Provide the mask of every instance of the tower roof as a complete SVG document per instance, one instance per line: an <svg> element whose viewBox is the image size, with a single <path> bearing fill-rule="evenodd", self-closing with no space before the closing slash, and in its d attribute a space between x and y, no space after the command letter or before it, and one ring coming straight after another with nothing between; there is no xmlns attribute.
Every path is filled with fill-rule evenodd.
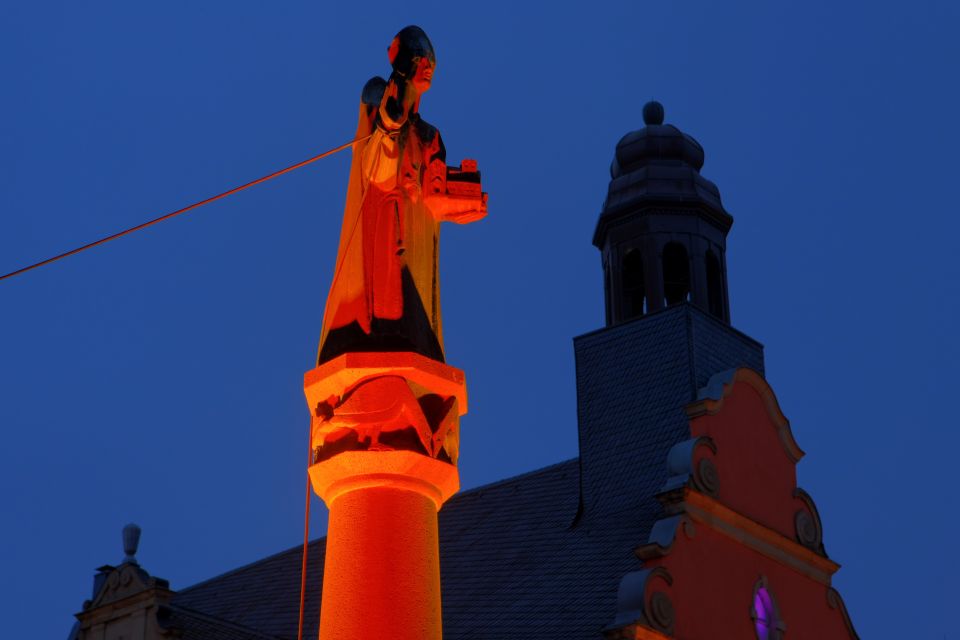
<svg viewBox="0 0 960 640"><path fill-rule="evenodd" d="M664 125L664 108L658 101L650 101L643 108L644 127L625 135L617 144L614 161L611 166L611 175L614 179L651 164L658 164L680 166L687 165L699 172L704 163L704 152L702 146L692 137L670 124Z"/></svg>
<svg viewBox="0 0 960 640"><path fill-rule="evenodd" d="M732 217L723 207L717 186L699 174L704 162L704 149L694 138L671 124L664 124L664 108L659 102L651 101L644 106L643 113L645 127L627 134L618 142L610 170L611 176L608 192L593 239L595 246L601 246L608 225L619 218L644 208L661 207L693 207L700 210L725 231L732 225Z"/></svg>

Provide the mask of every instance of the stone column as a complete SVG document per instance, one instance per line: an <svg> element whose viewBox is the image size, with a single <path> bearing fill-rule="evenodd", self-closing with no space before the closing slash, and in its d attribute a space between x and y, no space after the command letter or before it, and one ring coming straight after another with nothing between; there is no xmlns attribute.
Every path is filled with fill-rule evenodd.
<svg viewBox="0 0 960 640"><path fill-rule="evenodd" d="M413 353L348 353L305 374L305 394L314 413L313 438L316 462L308 468L313 488L330 509L325 559L319 640L354 640L380 638L395 640L442 640L441 602L437 511L460 488L456 461L458 438L457 417L467 409L463 371ZM420 440L408 437L414 433L422 434Z"/></svg>
<svg viewBox="0 0 960 640"><path fill-rule="evenodd" d="M319 640L355 640L363 638L389 638L393 640L442 640L442 630L437 512L443 502L458 490L458 475L455 466L409 451L360 451L341 453L310 468L314 488L330 508L323 585Z"/></svg>

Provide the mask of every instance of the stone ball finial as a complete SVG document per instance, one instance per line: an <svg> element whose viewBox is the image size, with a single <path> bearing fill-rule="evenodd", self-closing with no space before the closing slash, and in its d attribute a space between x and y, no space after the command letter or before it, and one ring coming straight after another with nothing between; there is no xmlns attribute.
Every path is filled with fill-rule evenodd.
<svg viewBox="0 0 960 640"><path fill-rule="evenodd" d="M141 528L135 524L131 523L124 526L122 533L123 547L125 555L123 562L127 563L138 564L135 555L138 549L141 532Z"/></svg>
<svg viewBox="0 0 960 640"><path fill-rule="evenodd" d="M662 104L654 100L646 103L643 108L643 118L646 125L662 125L664 120L664 108Z"/></svg>

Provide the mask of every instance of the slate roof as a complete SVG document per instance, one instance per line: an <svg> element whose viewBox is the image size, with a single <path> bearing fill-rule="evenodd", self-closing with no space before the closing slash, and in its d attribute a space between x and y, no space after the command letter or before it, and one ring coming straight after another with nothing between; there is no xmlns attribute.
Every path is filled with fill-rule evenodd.
<svg viewBox="0 0 960 640"><path fill-rule="evenodd" d="M626 514L614 525L595 526L582 521L573 527L579 509L579 460L573 459L534 472L468 491L452 499L440 513L441 567L445 639L464 640L529 638L533 633L559 639L599 638L599 630L613 619L616 591L621 575L638 567L631 550L645 540L657 512L653 501L647 513ZM176 593L173 603L286 639L296 638L299 590L300 548L294 548ZM324 538L311 543L305 638L317 636ZM227 637L247 640L245 635Z"/></svg>
<svg viewBox="0 0 960 640"><path fill-rule="evenodd" d="M688 423L684 408L714 373L745 365L763 374L762 345L692 305L682 304L649 314L641 318L578 337L574 341L577 375L578 415L585 509L593 518L638 507L643 508L662 487L667 477L664 460L671 446L689 437Z"/></svg>
<svg viewBox="0 0 960 640"><path fill-rule="evenodd" d="M690 437L683 408L714 373L742 365L763 371L762 345L686 303L575 339L581 457L458 494L443 507L439 516L444 635L447 640L517 640L536 637L557 640L597 640L616 613L616 591L623 575L640 567L633 550L648 540L652 525L663 514L654 497L666 479L666 455L671 445ZM172 604L278 638L293 639L297 633L301 549L294 548L177 592ZM305 637L317 637L325 539L310 543ZM252 636L228 635L222 638L244 640Z"/></svg>
<svg viewBox="0 0 960 640"><path fill-rule="evenodd" d="M179 607L167 606L161 608L158 618L162 628L175 630L179 633L175 636L181 640L277 640L276 636L269 635L222 620L216 619L202 613Z"/></svg>
<svg viewBox="0 0 960 640"><path fill-rule="evenodd" d="M213 617L233 622L279 638L288 639L296 638L299 608L300 586L301 548L298 546L231 571L180 591L174 597L172 604L203 612ZM316 637L318 628L325 538L310 542L308 557L308 585L305 610L305 628L313 631L304 637Z"/></svg>
<svg viewBox="0 0 960 640"><path fill-rule="evenodd" d="M600 630L614 618L617 586L623 574L638 567L631 550L646 539L657 509L627 513L605 522L588 521L578 517L579 495L579 459L574 459L466 493L441 512L441 570L443 593L444 637L453 640L525 639L535 637L576 640L600 637Z"/></svg>

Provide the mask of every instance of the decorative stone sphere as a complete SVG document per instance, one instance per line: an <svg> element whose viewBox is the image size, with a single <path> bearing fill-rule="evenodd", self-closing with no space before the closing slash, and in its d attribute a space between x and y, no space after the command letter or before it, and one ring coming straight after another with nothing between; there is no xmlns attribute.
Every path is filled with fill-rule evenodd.
<svg viewBox="0 0 960 640"><path fill-rule="evenodd" d="M643 117L645 125L662 125L664 120L664 108L662 104L655 100L646 103L643 108Z"/></svg>

